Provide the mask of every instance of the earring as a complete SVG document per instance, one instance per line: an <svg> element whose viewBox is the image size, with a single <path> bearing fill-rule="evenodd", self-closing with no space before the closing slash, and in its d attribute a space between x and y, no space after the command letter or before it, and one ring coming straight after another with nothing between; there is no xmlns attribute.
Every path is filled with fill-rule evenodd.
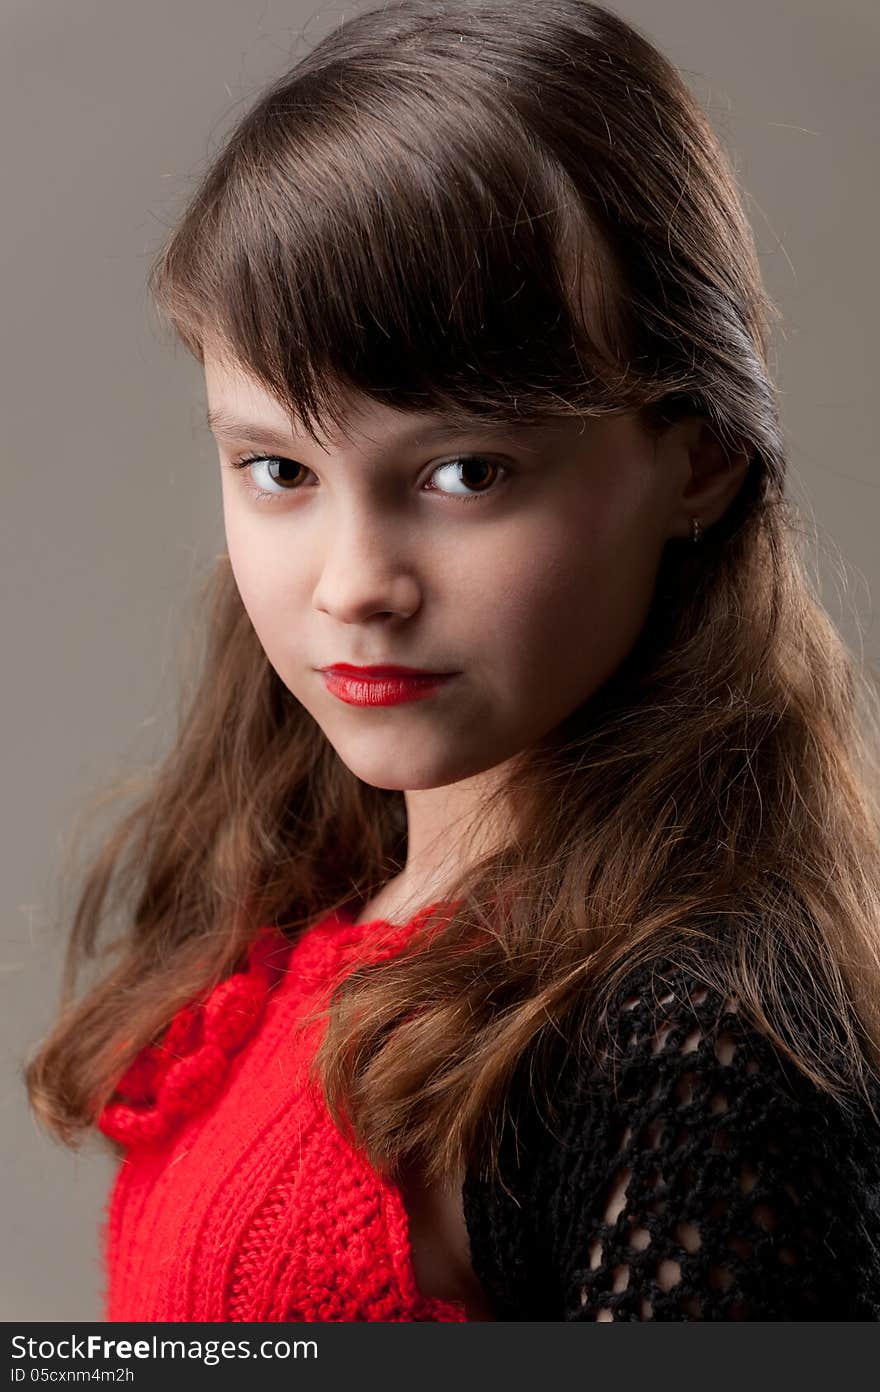
<svg viewBox="0 0 880 1392"><path fill-rule="evenodd" d="M692 537L694 544L699 543L701 538L702 530L701 523L697 517L691 517L692 527Z"/></svg>

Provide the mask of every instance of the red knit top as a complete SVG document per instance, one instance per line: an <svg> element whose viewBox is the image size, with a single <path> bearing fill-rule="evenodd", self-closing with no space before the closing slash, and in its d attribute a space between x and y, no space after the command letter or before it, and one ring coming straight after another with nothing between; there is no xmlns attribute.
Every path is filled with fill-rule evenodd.
<svg viewBox="0 0 880 1392"><path fill-rule="evenodd" d="M422 1296L417 1286L409 1243L407 1214L398 1187L379 1178L336 1129L316 1088L308 1085L307 1070L326 1020L297 1031L292 1027L304 1011L326 1001L329 983L357 947L359 960L387 957L401 946L429 909L422 909L404 926L378 920L356 926L344 911L321 918L292 945L277 928L263 927L251 947L244 967L218 984L207 998L178 1010L159 1044L145 1048L122 1077L97 1122L102 1131L127 1147L105 1209L101 1241L105 1271L104 1312L109 1321L467 1321L465 1303ZM367 929L382 942L366 943Z"/></svg>

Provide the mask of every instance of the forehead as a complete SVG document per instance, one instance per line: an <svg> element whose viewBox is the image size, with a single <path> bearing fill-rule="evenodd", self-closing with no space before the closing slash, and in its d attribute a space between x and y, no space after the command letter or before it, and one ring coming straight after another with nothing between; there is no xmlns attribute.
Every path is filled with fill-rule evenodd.
<svg viewBox="0 0 880 1392"><path fill-rule="evenodd" d="M238 439L244 432L243 427L253 426L251 433L275 434L280 438L290 438L298 433L296 421L289 415L284 405L272 395L241 365L229 359L216 356L206 348L204 352L204 368L207 402L206 420L209 427L218 438Z"/></svg>
<svg viewBox="0 0 880 1392"><path fill-rule="evenodd" d="M210 357L206 351L204 364L208 406L206 419L209 427L218 438L236 439L258 435L289 439L304 435L302 427L283 405L240 366ZM350 435L411 438L433 438L445 433L453 433L454 425L435 413L404 412L352 394L346 412L346 432ZM330 444L340 443L343 434L325 431L324 440Z"/></svg>
<svg viewBox="0 0 880 1392"><path fill-rule="evenodd" d="M230 360L211 355L206 348L204 356L204 367L207 397L206 424L218 440L278 449L288 443L306 440L306 434L301 423L242 366ZM464 425L463 421L434 412L402 411L352 393L346 410L344 426L324 428L321 441L325 448L358 438L371 442L393 440L402 444L427 444L466 433L498 436L514 432L529 439L564 427L559 418L533 423L511 420L509 427L485 424L476 418Z"/></svg>

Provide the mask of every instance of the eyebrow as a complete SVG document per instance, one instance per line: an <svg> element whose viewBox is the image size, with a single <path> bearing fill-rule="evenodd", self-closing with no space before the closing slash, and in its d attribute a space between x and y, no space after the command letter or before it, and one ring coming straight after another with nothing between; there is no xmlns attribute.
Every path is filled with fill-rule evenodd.
<svg viewBox="0 0 880 1392"><path fill-rule="evenodd" d="M268 427L233 415L221 407L208 409L205 419L208 428L216 437L244 441L261 448L272 449L283 449L295 446L296 442L293 437L275 428ZM480 423L475 420L472 425L450 421L433 424L414 425L401 431L397 438L401 441L412 440L418 442L456 436L480 429ZM505 433L496 424L491 433ZM521 421L517 428L522 429Z"/></svg>
<svg viewBox="0 0 880 1392"><path fill-rule="evenodd" d="M205 421L208 428L216 437L245 440L260 447L271 448L284 448L291 444L291 437L285 435L282 431L264 426L233 416L220 407L207 410Z"/></svg>

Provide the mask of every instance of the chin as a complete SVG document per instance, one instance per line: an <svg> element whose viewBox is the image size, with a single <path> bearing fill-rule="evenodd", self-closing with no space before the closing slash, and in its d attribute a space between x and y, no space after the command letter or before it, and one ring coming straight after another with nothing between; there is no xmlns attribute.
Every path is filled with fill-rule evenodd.
<svg viewBox="0 0 880 1392"><path fill-rule="evenodd" d="M420 766L410 772L397 761L390 767L373 764L367 765L357 762L350 762L343 760L355 775L363 782L380 789L403 792L434 788L456 781L456 775L449 777Z"/></svg>
<svg viewBox="0 0 880 1392"><path fill-rule="evenodd" d="M368 758L356 756L350 751L334 746L339 757L357 778L374 787L391 791L412 791L430 789L453 784L481 770L440 759L435 761L419 758L407 759L392 748L387 756Z"/></svg>

